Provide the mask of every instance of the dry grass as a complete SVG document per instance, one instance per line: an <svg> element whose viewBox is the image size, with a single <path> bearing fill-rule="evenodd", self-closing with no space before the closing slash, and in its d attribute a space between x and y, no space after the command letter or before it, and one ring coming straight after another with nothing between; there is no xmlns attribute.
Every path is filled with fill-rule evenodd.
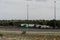
<svg viewBox="0 0 60 40"><path fill-rule="evenodd" d="M0 40L60 40L60 36L56 35L45 35L33 34L28 34L24 32L26 31L24 31L21 33L9 32L0 32Z"/></svg>

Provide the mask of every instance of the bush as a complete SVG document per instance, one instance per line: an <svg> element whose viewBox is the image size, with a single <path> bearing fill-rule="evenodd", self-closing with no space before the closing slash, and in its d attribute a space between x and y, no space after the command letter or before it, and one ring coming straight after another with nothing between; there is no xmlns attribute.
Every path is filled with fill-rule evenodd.
<svg viewBox="0 0 60 40"><path fill-rule="evenodd" d="M3 34L0 34L0 37L3 37Z"/></svg>
<svg viewBox="0 0 60 40"><path fill-rule="evenodd" d="M22 31L21 35L22 34L26 34L26 31Z"/></svg>

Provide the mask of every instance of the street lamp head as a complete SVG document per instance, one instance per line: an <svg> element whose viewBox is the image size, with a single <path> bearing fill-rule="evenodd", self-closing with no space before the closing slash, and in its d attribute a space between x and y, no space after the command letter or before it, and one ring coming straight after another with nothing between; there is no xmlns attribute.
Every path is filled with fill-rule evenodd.
<svg viewBox="0 0 60 40"><path fill-rule="evenodd" d="M28 1L33 1L31 0L25 0Z"/></svg>
<svg viewBox="0 0 60 40"><path fill-rule="evenodd" d="M33 0L35 1L39 1L37 2L42 1L47 1L45 0ZM25 0L28 1L34 1L32 0Z"/></svg>
<svg viewBox="0 0 60 40"><path fill-rule="evenodd" d="M34 0L39 2L40 1L47 1L45 0Z"/></svg>
<svg viewBox="0 0 60 40"><path fill-rule="evenodd" d="M53 2L56 3L56 1Z"/></svg>

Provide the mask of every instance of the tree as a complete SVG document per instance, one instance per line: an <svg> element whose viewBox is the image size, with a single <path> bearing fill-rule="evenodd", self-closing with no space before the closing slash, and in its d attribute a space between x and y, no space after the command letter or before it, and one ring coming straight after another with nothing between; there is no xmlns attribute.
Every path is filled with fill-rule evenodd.
<svg viewBox="0 0 60 40"><path fill-rule="evenodd" d="M56 25L59 29L60 27L60 20L56 21Z"/></svg>
<svg viewBox="0 0 60 40"><path fill-rule="evenodd" d="M50 20L48 23L49 26L53 26L52 27L54 30L56 26L56 20Z"/></svg>
<svg viewBox="0 0 60 40"><path fill-rule="evenodd" d="M9 25L13 26L13 22L9 22Z"/></svg>

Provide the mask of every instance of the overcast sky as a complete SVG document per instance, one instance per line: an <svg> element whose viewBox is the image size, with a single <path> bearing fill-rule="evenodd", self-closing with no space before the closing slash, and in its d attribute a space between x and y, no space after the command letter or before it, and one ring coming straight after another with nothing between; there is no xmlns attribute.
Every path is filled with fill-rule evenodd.
<svg viewBox="0 0 60 40"><path fill-rule="evenodd" d="M23 20L27 19L27 6L26 6L28 3L29 7L29 11L28 9L29 15L29 19L33 19L31 20L36 19L45 19L49 20L54 18L54 0L41 0L43 1L39 0L41 1L37 0L39 1L34 0L30 1L22 0L0 0L0 18L1 20L5 20L18 19ZM55 0L57 1L56 6L57 7L56 10L57 8L56 13L56 19L60 19L60 0Z"/></svg>

